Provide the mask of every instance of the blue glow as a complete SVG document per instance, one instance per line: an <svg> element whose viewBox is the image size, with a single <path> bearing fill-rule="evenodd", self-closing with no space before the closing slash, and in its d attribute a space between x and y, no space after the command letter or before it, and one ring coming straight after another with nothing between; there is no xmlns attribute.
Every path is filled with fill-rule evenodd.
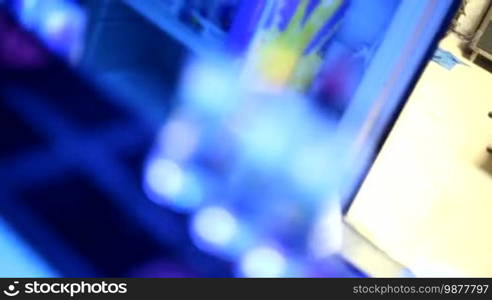
<svg viewBox="0 0 492 300"><path fill-rule="evenodd" d="M144 179L144 186L150 198L155 202L161 205L169 206L174 209L181 211L188 211L197 207L202 203L203 197L203 192L201 186L201 182L196 178L194 173L183 170L177 163L168 159L160 158L156 158L149 163L146 169Z"/></svg>
<svg viewBox="0 0 492 300"><path fill-rule="evenodd" d="M332 199L325 199L324 207L320 209L321 213L316 219L315 225L314 225L309 238L308 247L311 255L317 259L321 259L329 257L338 253L342 250L343 236L343 221L342 210L340 206L341 201L334 196Z"/></svg>
<svg viewBox="0 0 492 300"><path fill-rule="evenodd" d="M392 16L400 4L401 0L370 1L364 0L351 0L349 6L347 15L336 34L335 38L338 40L343 42L354 49L357 49L374 43L375 41L380 40L391 21Z"/></svg>
<svg viewBox="0 0 492 300"><path fill-rule="evenodd" d="M231 112L239 99L239 95L238 74L234 72L230 62L225 61L216 61L208 62L197 60L193 60L187 67L183 77L181 96L186 102L190 109L195 110L205 116L221 116Z"/></svg>
<svg viewBox="0 0 492 300"><path fill-rule="evenodd" d="M156 26L165 31L160 42L170 45L145 40L148 44L134 53L132 42L142 47L144 39L115 34L124 46L128 40L130 59L124 50L115 61L132 62L128 68L113 67L112 59L104 60L96 75L116 81L114 95L133 96L124 104L139 125L132 127L138 134L152 132L166 119L146 163L141 184L151 202L190 216L189 230L194 242L202 249L236 262L240 276L253 277L288 276L294 260L303 266L311 264L306 257L322 260L339 250L341 238L342 199L348 199L358 182L357 177L368 164L392 115L399 106L441 25L453 0L406 1L398 0L346 0L335 16L325 16L310 26L308 13L303 24L286 29L300 1L280 0L237 1L233 0L162 1L121 0L140 14L147 31L158 33ZM51 50L72 59L82 50L86 15L78 4L88 1L52 0L19 0L16 13L26 28L39 36ZM133 213L135 193L127 192L120 184L129 182L122 169L111 176L96 174L97 184L112 183L103 193L119 199ZM147 216L161 217L162 210L143 202L136 213L156 236L177 243L185 240L166 232L171 226L154 226L157 222ZM201 55L181 67L183 46ZM233 20L232 5L243 3L239 20ZM107 162L106 171L118 166L122 159L116 161L100 158L99 162ZM112 35L111 30L93 30L100 33L90 37L91 43L101 36ZM258 46L269 39L274 47L266 47L263 58ZM128 142L122 134L112 138L121 145ZM235 27L231 32L216 29L218 19L225 28ZM288 7L293 10L288 18L280 12ZM174 74L183 75L176 90ZM233 53L220 45L232 42ZM321 0L302 0L314 7ZM176 65L167 64L168 57L176 57ZM112 96L119 107L124 99ZM269 24L280 24L282 33ZM311 30L320 35L319 39L309 35ZM334 1L322 0L327 6ZM114 123L115 128L126 123ZM269 76L257 76L262 72Z"/></svg>
<svg viewBox="0 0 492 300"><path fill-rule="evenodd" d="M199 141L200 135L199 129L192 122L192 121L185 118L176 118L170 121L169 121L161 132L159 138L159 147L165 156L173 160L181 162L188 160L196 152Z"/></svg>
<svg viewBox="0 0 492 300"><path fill-rule="evenodd" d="M317 192L322 191L320 192L326 191L329 179L328 173L335 173L339 171L336 167L330 160L332 160L331 153L331 146L327 143L322 143L318 144L309 144L300 146L298 151L294 155L290 163L290 173L295 182L305 190L311 190Z"/></svg>
<svg viewBox="0 0 492 300"><path fill-rule="evenodd" d="M271 114L261 115L261 112L249 126L242 131L242 138L245 155L247 156L250 162L262 167L270 168L282 164L287 156L292 140L289 132L285 126L289 126L281 119Z"/></svg>
<svg viewBox="0 0 492 300"><path fill-rule="evenodd" d="M299 95L294 95L284 94L280 97L263 97L263 103L253 103L249 111L245 110L241 112L242 118L240 119L242 123L235 126L234 130L241 145L241 154L251 166L272 170L281 168L294 157L301 147L310 141L315 136L319 134L318 129L322 123L316 114L307 109L307 105L308 99ZM328 131L317 137L327 138L332 132Z"/></svg>
<svg viewBox="0 0 492 300"><path fill-rule="evenodd" d="M146 177L150 188L158 195L167 198L174 198L178 196L183 191L184 185L184 175L182 169L175 163L169 160L163 159L158 159L152 162L147 171Z"/></svg>
<svg viewBox="0 0 492 300"><path fill-rule="evenodd" d="M159 139L157 155L176 164L172 167L159 165L156 172L149 169L148 186L160 197L157 201L179 208L178 195L186 191L183 168L201 171L207 176L196 176L202 191L200 204L188 207L193 214L190 230L196 242L202 249L229 258L238 259L238 274L247 277L266 277L287 276L298 252L302 252L300 265L307 264L306 256L322 260L340 251L342 236L342 203L358 182L354 175L363 170L381 137L381 131L388 126L384 122L402 100L402 95L423 56L443 19L446 4L430 1L425 2L393 0L370 3L364 0L343 1L344 5L320 43L314 56L291 53L291 47L266 47L264 58L258 50L263 43L296 45L307 40L301 31L288 30L286 35L278 34L276 26L267 26L268 22L279 23L279 19L268 20L268 14L277 14L282 4L294 4L278 0L267 4L257 0L244 16L253 18L257 31L248 37L242 36L241 42L250 41L250 45L240 45L238 50L249 48L244 57L231 57L225 54L218 60L192 59L185 69L178 95L181 102ZM266 240L279 247L260 246ZM439 15L439 21L431 21L434 15ZM420 49L420 37L426 41ZM322 23L311 28L318 31ZM424 34L424 30L435 30L430 34Z"/></svg>
<svg viewBox="0 0 492 300"><path fill-rule="evenodd" d="M53 269L18 236L15 233L12 228L0 218L0 277L12 277L16 278L23 277L54 277L59 276L55 270Z"/></svg>
<svg viewBox="0 0 492 300"><path fill-rule="evenodd" d="M54 37L62 32L65 27L69 24L69 17L64 11L60 10L53 10L49 15L44 21L41 25L40 31L46 36Z"/></svg>
<svg viewBox="0 0 492 300"><path fill-rule="evenodd" d="M219 207L207 207L198 211L192 220L192 225L193 231L200 240L215 247L224 247L230 244L237 234L238 226L236 219L230 212L223 208Z"/></svg>
<svg viewBox="0 0 492 300"><path fill-rule="evenodd" d="M69 0L20 0L16 6L16 13L19 19L26 28L34 32L52 50L58 54L72 61L76 60L82 51L87 19L85 11L77 4Z"/></svg>
<svg viewBox="0 0 492 300"><path fill-rule="evenodd" d="M240 266L240 277L259 278L273 278L286 276L288 265L287 261L283 254L274 248L266 246L254 248L245 253L241 259L239 264Z"/></svg>

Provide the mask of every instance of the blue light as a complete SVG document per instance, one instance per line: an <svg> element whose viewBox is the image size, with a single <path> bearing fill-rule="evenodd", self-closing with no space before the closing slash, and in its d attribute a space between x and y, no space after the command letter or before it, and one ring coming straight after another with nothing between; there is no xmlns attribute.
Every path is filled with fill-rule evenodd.
<svg viewBox="0 0 492 300"><path fill-rule="evenodd" d="M21 23L29 30L36 34L48 47L59 55L73 61L78 59L83 47L83 43L85 36L85 31L87 19L85 11L77 4L69 0L20 0L14 7L14 11Z"/></svg>
<svg viewBox="0 0 492 300"><path fill-rule="evenodd" d="M198 247L235 261L239 258L238 273L246 277L265 277L290 276L294 260L303 266L310 265L306 256L319 261L340 251L342 230L341 199L348 199L358 181L354 179L376 148L384 120L402 100L402 88L408 87L409 75L415 75L415 64L422 59L421 38L427 39L424 49L428 49L430 36L424 34L434 22L432 8L444 5L442 1L419 2L392 0L369 3L364 0L347 1L347 17L333 37L336 42L327 44L323 51L325 68L318 78L324 93L302 90L302 95L294 94L295 84L277 86L256 73L257 54L254 41L242 62L227 58L209 61L193 60L185 70L178 95L181 99L177 112L160 137L158 155L176 165L158 166L156 171L149 170L148 186L159 196L153 201L180 208L182 195L191 189L186 184L190 176L196 179L194 186L200 187L200 200L186 207L193 213L190 231ZM310 70L319 60L296 60L288 48L281 48L261 64L267 72L273 70L277 63L280 70L290 61L298 70ZM263 246L266 239L286 252L270 246ZM281 81L289 82L291 74L287 71ZM293 4L287 1L268 1L277 4ZM322 105L322 112L314 105L313 100ZM207 176L197 176L197 169ZM182 168L193 168L195 172L186 171ZM297 261L298 247L302 253ZM373 22L366 25L368 16ZM428 20L419 20L426 15Z"/></svg>
<svg viewBox="0 0 492 300"><path fill-rule="evenodd" d="M266 246L254 248L245 253L240 262L239 276L253 278L272 278L285 276L288 268L288 262L281 252L272 247Z"/></svg>
<svg viewBox="0 0 492 300"><path fill-rule="evenodd" d="M331 173L335 173L338 171L333 164L330 164L332 152L327 140L325 143L316 143L309 145L301 145L298 150L294 155L290 163L290 173L295 182L302 189L308 191L312 191L317 193L326 191L328 187L329 177L327 174Z"/></svg>
<svg viewBox="0 0 492 300"><path fill-rule="evenodd" d="M163 159L158 159L153 161L149 167L146 174L147 182L149 186L157 195L168 198L174 198L179 195L182 191L184 186L184 176L183 172L179 166L175 163L169 160Z"/></svg>
<svg viewBox="0 0 492 300"><path fill-rule="evenodd" d="M51 11L48 15L42 22L40 30L45 36L50 37L55 37L63 32L63 31L70 22L69 17L64 10L55 10Z"/></svg>
<svg viewBox="0 0 492 300"><path fill-rule="evenodd" d="M310 254L317 259L323 259L340 252L342 250L343 236L343 221L342 210L340 204L340 200L336 195L324 200L327 203L324 208L320 209L321 213L316 219L315 223L309 237L308 246Z"/></svg>
<svg viewBox="0 0 492 300"><path fill-rule="evenodd" d="M227 210L221 207L213 206L214 207L209 207L199 210L193 218L192 223L192 230L200 240L215 247L224 247L230 244L238 233L238 224L234 216Z"/></svg>
<svg viewBox="0 0 492 300"><path fill-rule="evenodd" d="M144 182L144 187L150 198L155 202L160 205L168 206L179 211L186 211L193 210L201 204L203 199L203 192L200 181L194 173L185 171L178 164L171 160L163 158L157 158L150 161L145 171Z"/></svg>
<svg viewBox="0 0 492 300"><path fill-rule="evenodd" d="M238 123L233 129L239 141L241 148L241 154L248 162L250 166L259 167L263 169L276 169L288 163L299 146L310 137L314 134L314 129L318 121L317 116L311 113L307 108L307 98L294 94L285 93L280 97L259 97L248 106L249 110L243 110Z"/></svg>
<svg viewBox="0 0 492 300"><path fill-rule="evenodd" d="M188 109L199 113L205 116L222 116L232 111L239 99L239 92L238 74L234 72L232 61L216 61L208 62L200 60L192 60L185 70L181 87L181 96L186 102Z"/></svg>
<svg viewBox="0 0 492 300"><path fill-rule="evenodd" d="M1 217L0 220L0 277L53 277L60 275L50 266L21 239L13 230Z"/></svg>
<svg viewBox="0 0 492 300"><path fill-rule="evenodd" d="M255 118L254 122L252 122L240 133L244 151L251 163L266 168L270 168L274 165L280 165L285 159L290 145L292 141L288 128L286 128L287 124L278 116L270 114L263 114L259 113Z"/></svg>
<svg viewBox="0 0 492 300"><path fill-rule="evenodd" d="M169 121L161 132L159 138L159 146L162 150L164 156L179 162L187 161L193 154L195 152L199 142L200 134L199 130L192 121L184 118L174 118L173 120Z"/></svg>

